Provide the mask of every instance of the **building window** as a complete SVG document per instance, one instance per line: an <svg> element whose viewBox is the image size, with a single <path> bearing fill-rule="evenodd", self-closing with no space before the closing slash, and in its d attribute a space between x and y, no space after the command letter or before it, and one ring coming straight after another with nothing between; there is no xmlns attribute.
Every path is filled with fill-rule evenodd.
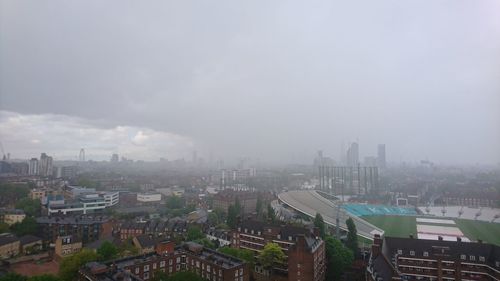
<svg viewBox="0 0 500 281"><path fill-rule="evenodd" d="M485 257L483 256L479 256L479 261L481 262L485 262Z"/></svg>
<svg viewBox="0 0 500 281"><path fill-rule="evenodd" d="M160 266L161 268L165 267L165 261L160 261Z"/></svg>
<svg viewBox="0 0 500 281"><path fill-rule="evenodd" d="M424 257L428 257L429 255L429 253L425 251L424 253L423 251L423 255Z"/></svg>
<svg viewBox="0 0 500 281"><path fill-rule="evenodd" d="M180 263L180 257L177 257L176 259L176 263Z"/></svg>
<svg viewBox="0 0 500 281"><path fill-rule="evenodd" d="M411 250L413 251L410 251L410 255L413 256L415 256L415 251Z"/></svg>
<svg viewBox="0 0 500 281"><path fill-rule="evenodd" d="M140 267L136 267L135 270L135 274L139 274L140 269L138 268Z"/></svg>
<svg viewBox="0 0 500 281"><path fill-rule="evenodd" d="M157 263L153 263L153 270L157 268Z"/></svg>
<svg viewBox="0 0 500 281"><path fill-rule="evenodd" d="M200 266L200 262L198 261L196 261L196 267L199 268Z"/></svg>
<svg viewBox="0 0 500 281"><path fill-rule="evenodd" d="M461 260L465 260L466 259L466 255L464 254L463 254L460 256Z"/></svg>
<svg viewBox="0 0 500 281"><path fill-rule="evenodd" d="M237 277L238 275L238 270L236 270L234 276Z"/></svg>
<svg viewBox="0 0 500 281"><path fill-rule="evenodd" d="M180 269L180 264L177 264L176 267L176 271L179 271Z"/></svg>
<svg viewBox="0 0 500 281"><path fill-rule="evenodd" d="M149 270L149 265L144 265L143 270L144 268L144 272L150 271Z"/></svg>
<svg viewBox="0 0 500 281"><path fill-rule="evenodd" d="M145 272L144 275L143 274L145 280L149 279L149 272Z"/></svg>
<svg viewBox="0 0 500 281"><path fill-rule="evenodd" d="M207 272L210 272L210 265L207 265Z"/></svg>
<svg viewBox="0 0 500 281"><path fill-rule="evenodd" d="M398 249L397 252L398 255L402 255L403 253L404 252L400 249Z"/></svg>
<svg viewBox="0 0 500 281"><path fill-rule="evenodd" d="M243 268L240 268L239 270L239 274L242 275L243 275Z"/></svg>
<svg viewBox="0 0 500 281"><path fill-rule="evenodd" d="M475 261L475 256L471 255L470 254L469 258L471 261Z"/></svg>

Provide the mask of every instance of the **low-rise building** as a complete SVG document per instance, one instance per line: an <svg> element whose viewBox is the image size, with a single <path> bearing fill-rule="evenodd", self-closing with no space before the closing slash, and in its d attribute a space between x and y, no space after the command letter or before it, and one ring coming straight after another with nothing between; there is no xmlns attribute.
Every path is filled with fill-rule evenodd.
<svg viewBox="0 0 500 281"><path fill-rule="evenodd" d="M13 224L22 222L26 216L26 215L23 210L17 209L0 209L0 221L9 225L13 225Z"/></svg>
<svg viewBox="0 0 500 281"><path fill-rule="evenodd" d="M20 242L18 238L13 235L9 234L3 234L1 235L0 236L0 259L7 259L15 256L19 254L20 252Z"/></svg>
<svg viewBox="0 0 500 281"><path fill-rule="evenodd" d="M44 241L54 243L59 236L73 235L82 239L83 243L91 242L97 240L102 237L106 237L112 234L113 230L113 223L105 216L88 216L81 215L77 216L62 216L42 217L36 218L38 229L38 233Z"/></svg>
<svg viewBox="0 0 500 281"><path fill-rule="evenodd" d="M26 235L19 238L20 242L20 249L21 253L26 254L32 254L42 250L43 243L41 238L33 235Z"/></svg>
<svg viewBox="0 0 500 281"><path fill-rule="evenodd" d="M168 275L183 271L190 271L195 273L199 276L208 280L223 281L248 281L250 278L250 272L246 263L241 260L204 247L191 241L180 246L176 247L174 251L169 253L152 253L148 255L135 256L120 260L116 260L111 264L102 264L90 263L80 269L78 280L92 281L105 280L111 281L120 280L135 280L139 281L152 279L157 272L161 271Z"/></svg>
<svg viewBox="0 0 500 281"><path fill-rule="evenodd" d="M367 269L367 281L406 280L474 280L488 281L500 280L500 246L488 244L457 241L427 240L411 238L382 237L375 235L372 251Z"/></svg>
<svg viewBox="0 0 500 281"><path fill-rule="evenodd" d="M156 242L148 235L138 235L140 236L135 236L132 241L135 246L139 249L139 253L142 254L147 254L155 252L155 248Z"/></svg>
<svg viewBox="0 0 500 281"><path fill-rule="evenodd" d="M51 203L53 204L48 204L48 215L57 214L86 214L97 213L102 212L105 208L113 206L119 203L119 192L100 192L98 193L89 193L81 194L75 199L59 204Z"/></svg>
<svg viewBox="0 0 500 281"><path fill-rule="evenodd" d="M288 273L288 280L300 280L323 281L325 277L326 267L326 261L325 244L318 234L318 230L288 225L278 225L252 220L248 220L241 223L231 233L231 247L250 250L257 254L269 243L275 243L279 245L287 257L287 267L282 270Z"/></svg>
<svg viewBox="0 0 500 281"><path fill-rule="evenodd" d="M161 193L137 193L137 201L140 203L157 203L161 202L162 197Z"/></svg>
<svg viewBox="0 0 500 281"><path fill-rule="evenodd" d="M55 245L55 255L60 259L70 256L81 251L83 244L82 245L82 240L77 237L72 235L67 235L69 236L61 236L57 238Z"/></svg>

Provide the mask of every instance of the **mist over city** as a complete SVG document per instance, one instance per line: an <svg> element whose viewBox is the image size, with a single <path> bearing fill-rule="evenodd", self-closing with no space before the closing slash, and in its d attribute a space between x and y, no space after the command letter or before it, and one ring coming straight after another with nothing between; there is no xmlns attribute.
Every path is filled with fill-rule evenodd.
<svg viewBox="0 0 500 281"><path fill-rule="evenodd" d="M343 145L359 141L362 156L372 156L378 143L386 143L390 150L387 158L392 162L417 162L423 159L449 164L497 164L500 160L500 36L499 1L409 2L404 4L388 1L364 2L319 1L313 4L296 1L281 3L219 1L215 3L174 2L153 1L145 5L124 1L97 2L59 1L2 1L0 20L1 37L0 60L0 122L3 144L13 157L26 158L45 150L62 160L75 160L81 147L96 160L107 160L113 152L133 159L155 161L162 157L169 159L190 158L194 149L205 158L230 159L245 157L278 163L308 163L319 148L338 160ZM8 134L12 129L23 134Z"/></svg>
<svg viewBox="0 0 500 281"><path fill-rule="evenodd" d="M0 0L0 281L289 281L500 280L500 0L256 1L150 1Z"/></svg>

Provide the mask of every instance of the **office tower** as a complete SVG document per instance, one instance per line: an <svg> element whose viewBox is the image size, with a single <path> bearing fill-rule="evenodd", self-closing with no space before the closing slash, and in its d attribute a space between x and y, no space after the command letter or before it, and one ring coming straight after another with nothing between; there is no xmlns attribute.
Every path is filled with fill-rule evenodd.
<svg viewBox="0 0 500 281"><path fill-rule="evenodd" d="M385 144L379 144L378 147L378 156L377 160L378 162L378 166L381 168L385 168L386 166L386 153Z"/></svg>
<svg viewBox="0 0 500 281"><path fill-rule="evenodd" d="M29 169L28 174L31 175L38 175L39 173L39 163L37 158L32 158L29 162Z"/></svg>
<svg viewBox="0 0 500 281"><path fill-rule="evenodd" d="M115 153L114 155L113 153L110 161L113 162L118 162L119 160L119 155Z"/></svg>
<svg viewBox="0 0 500 281"><path fill-rule="evenodd" d="M353 142L349 147L347 151L347 166L352 166L350 167L358 166L359 160L359 146L357 142Z"/></svg>
<svg viewBox="0 0 500 281"><path fill-rule="evenodd" d="M80 151L79 156L79 160L80 162L84 162L85 160L85 150L82 148Z"/></svg>
<svg viewBox="0 0 500 281"><path fill-rule="evenodd" d="M46 177L52 176L53 172L53 161L52 157L48 156L46 153L42 153L40 158L39 169L39 175Z"/></svg>

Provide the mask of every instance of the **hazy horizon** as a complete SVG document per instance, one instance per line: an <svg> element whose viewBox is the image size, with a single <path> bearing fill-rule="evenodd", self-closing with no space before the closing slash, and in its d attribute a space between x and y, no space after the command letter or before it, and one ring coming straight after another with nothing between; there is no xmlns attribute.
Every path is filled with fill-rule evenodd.
<svg viewBox="0 0 500 281"><path fill-rule="evenodd" d="M429 160L438 163L475 164L500 164L500 1L353 1L277 2L255 1L246 3L229 1L206 2L60 1L0 1L0 141L13 158L39 157L43 151L59 160L76 158L81 147L85 148L88 158L109 159L113 152L134 160L191 159L193 150L206 159L233 159L244 157L279 163L311 163L318 149L339 161L342 146L354 141L360 143L360 162L366 156L377 156L377 144L386 144L388 162Z"/></svg>

